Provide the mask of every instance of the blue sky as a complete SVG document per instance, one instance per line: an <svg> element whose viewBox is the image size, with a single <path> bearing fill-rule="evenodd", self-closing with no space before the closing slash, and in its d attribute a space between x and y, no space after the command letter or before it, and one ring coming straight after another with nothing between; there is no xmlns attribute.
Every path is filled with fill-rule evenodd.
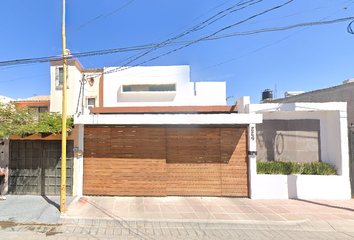
<svg viewBox="0 0 354 240"><path fill-rule="evenodd" d="M352 62L354 51L354 36L346 32L349 21L328 25L305 27L276 32L267 32L244 36L237 36L207 41L200 41L180 50L143 64L147 66L160 65L190 65L191 73L191 81L227 81L227 94L236 97L229 100L230 105L235 99L242 96L251 96L251 103L259 103L263 89L277 89L277 97L283 97L285 91L309 91L339 85L343 81L354 77L354 70ZM66 19L67 47L72 53L157 43L172 37L241 1L191 0L102 0L98 1L88 0L66 0ZM14 0L0 2L1 16L0 61L58 55L62 53L61 25L62 9L62 0L43 0L33 1ZM264 28L286 26L304 22L313 22L353 16L354 1L330 0L295 0L286 6L267 13L221 32L220 34L246 31ZM0 94L16 99L50 94L49 62L35 64L0 67ZM265 0L230 14L198 31L187 34L177 40L193 40L207 36L225 27L285 2ZM82 58L79 59L84 68L100 68L110 66L119 66L128 62L125 59L141 52L126 52ZM134 65L168 52L179 46L160 48L129 64Z"/></svg>

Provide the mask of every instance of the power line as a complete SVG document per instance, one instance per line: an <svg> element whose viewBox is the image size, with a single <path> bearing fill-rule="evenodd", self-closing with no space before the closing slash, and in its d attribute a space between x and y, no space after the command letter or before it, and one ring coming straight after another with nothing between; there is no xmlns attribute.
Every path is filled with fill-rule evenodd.
<svg viewBox="0 0 354 240"><path fill-rule="evenodd" d="M283 19L295 16L306 12L318 10L328 8L332 8L337 6L342 5L349 2L352 2L352 0L346 0L346 1L336 4L327 6L319 7L314 8L301 11L287 15L278 18L274 18L263 20L259 22L253 22L248 24L251 24L262 23L274 20ZM347 9L345 8L343 9L339 10L341 11ZM349 4L350 5L353 3Z"/></svg>
<svg viewBox="0 0 354 240"><path fill-rule="evenodd" d="M34 76L28 77L23 77L9 80L1 81L0 83L10 82L15 81L26 79L34 78L38 77L47 76L51 74L43 74L41 75Z"/></svg>
<svg viewBox="0 0 354 240"><path fill-rule="evenodd" d="M218 35L207 39L208 40L214 40L227 37L244 35L248 35L260 33L264 32L281 31L288 30L294 28L309 26L322 25L332 24L335 23L342 22L354 19L354 17L345 17L347 18L342 18L333 20L316 22L302 23L292 25L283 27L264 28L262 29L253 30L241 32L237 32L225 34Z"/></svg>
<svg viewBox="0 0 354 240"><path fill-rule="evenodd" d="M135 1L136 0L132 0L125 5L121 7L106 15L105 17L107 17L111 15L124 8L131 4L131 3Z"/></svg>
<svg viewBox="0 0 354 240"><path fill-rule="evenodd" d="M78 30L92 22L103 16L102 14L92 19L84 24L73 30L66 34L68 35Z"/></svg>
<svg viewBox="0 0 354 240"><path fill-rule="evenodd" d="M68 35L78 30L92 22L103 16L103 14L100 15L90 20L84 24L73 30L66 34ZM106 15L105 18L109 16L126 7L130 4L136 0L132 0L123 6Z"/></svg>
<svg viewBox="0 0 354 240"><path fill-rule="evenodd" d="M191 23L200 18L204 16L210 12L211 12L221 6L232 0L228 0L224 2L220 4L219 4L206 12L203 14L193 19L190 23L185 25L177 30L170 33L165 36L166 37L185 28L190 25L191 25ZM113 62L115 63L110 64L111 66L116 65L123 62L133 58L137 56L142 53L137 53L129 57L122 59L118 61ZM155 41L158 41L162 38L159 38L159 39Z"/></svg>
<svg viewBox="0 0 354 240"><path fill-rule="evenodd" d="M204 16L215 9L216 9L221 6L227 3L228 2L229 2L232 0L228 0L214 7L208 11L201 15L193 19L192 22L202 17L203 16ZM171 33L166 35L165 37L166 37L176 32L185 28L191 24L192 23L189 23L175 31Z"/></svg>
<svg viewBox="0 0 354 240"><path fill-rule="evenodd" d="M146 51L133 59L122 65L120 68L122 68L142 57L161 47L164 47L164 45L168 44L175 40L193 32L200 30L213 23L217 21L231 13L237 11L239 11L245 8L258 3L262 1L263 0L250 0L246 2L242 1L241 1L236 4L213 15L213 16L202 22L174 37L168 39L156 45L156 47L149 49L151 50ZM218 16L221 15L223 16Z"/></svg>
<svg viewBox="0 0 354 240"><path fill-rule="evenodd" d="M201 23L200 23L181 34L178 35L172 38L166 40L161 43L153 45L151 45L146 49L151 49L137 57L137 59L156 49L160 47L160 45L165 44L183 36L189 33L189 32L196 31L196 29L214 18L223 13L236 7L247 4L249 5L244 6L241 8L239 10L256 3L252 3L256 0L250 0L246 2L242 0L236 4L224 10L219 12L213 16L206 20ZM39 62L45 62L49 61L62 60L62 56L50 56L52 57L44 58L26 59L16 60L6 61L7 63L3 62L4 65L2 65L0 61L0 67L3 66L6 66L6 64L22 64L31 63L32 61ZM107 50L107 52L104 50L94 51L91 53L87 55L85 54L80 56L80 54L70 54L74 57L90 56L103 54L116 52L127 51L121 48L117 49L111 50ZM140 48L133 48L133 50L143 50L143 48L139 49ZM258 0L257 3L263 0ZM66 58L68 59L71 57L69 56Z"/></svg>
<svg viewBox="0 0 354 240"><path fill-rule="evenodd" d="M168 52L155 57L151 58L147 60L128 67L124 67L127 65L124 65L113 70L109 70L108 72L105 72L105 74L109 73L113 73L119 71L125 70L135 66L141 65L148 62L152 61L164 56L182 49L200 41L202 41L214 36L219 33L232 27L243 23L247 21L257 17L274 10L282 7L292 2L294 0L289 0L289 1L266 10L259 13L253 15L245 19L233 24L220 29L217 31L205 37L201 38L200 38L185 45L181 47L175 49Z"/></svg>
<svg viewBox="0 0 354 240"><path fill-rule="evenodd" d="M325 25L342 22L354 19L354 17L345 17L347 18L342 18L326 21L302 23L292 25L283 27L266 28L254 30L240 32L236 32L205 37L194 40L184 41L175 41L158 47L165 47L183 45L189 45L201 41L215 40L223 38L236 36L249 35L266 32L278 31L282 31L294 28L309 26L321 25ZM142 45L110 49L85 52L77 53L73 53L67 56L67 59L72 59L80 57L86 57L98 55L103 55L112 53L116 53L141 50L157 47L159 44L145 44L147 45ZM59 61L63 59L61 54L58 56L41 57L35 58L20 59L5 61L0 61L0 67L11 66L23 64L38 63L53 61Z"/></svg>
<svg viewBox="0 0 354 240"><path fill-rule="evenodd" d="M329 24L336 23L338 19L330 21L323 21L328 18L344 10L346 10L346 8L345 8L343 9L342 9L333 13L326 17L321 19L319 22L307 23L306 24L307 27L293 33L278 40L274 42L261 47L250 52L234 58L230 59L227 60L217 64L207 67L197 70L198 71L199 71L215 67L241 58L252 54L262 50L268 47L272 46L289 38L311 27L316 25ZM299 24L294 24L296 25L289 26L289 30L291 26L291 28L295 28ZM352 3L347 6L353 5L354 3ZM345 21L345 18L342 20ZM352 22L350 24L354 22L352 20ZM287 29L283 29L281 30L285 30Z"/></svg>

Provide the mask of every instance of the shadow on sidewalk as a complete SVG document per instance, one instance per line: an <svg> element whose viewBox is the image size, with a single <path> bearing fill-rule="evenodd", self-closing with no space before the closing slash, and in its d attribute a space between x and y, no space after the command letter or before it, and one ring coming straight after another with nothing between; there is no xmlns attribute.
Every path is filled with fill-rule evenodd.
<svg viewBox="0 0 354 240"><path fill-rule="evenodd" d="M59 210L60 209L60 205L55 202L47 197L48 196L42 195L41 195L46 201L48 203L55 207Z"/></svg>
<svg viewBox="0 0 354 240"><path fill-rule="evenodd" d="M313 204L314 204L327 207L338 209L350 211L354 212L354 209L352 208L338 206L322 203L314 201L307 200L301 199L292 199L295 200L308 203Z"/></svg>

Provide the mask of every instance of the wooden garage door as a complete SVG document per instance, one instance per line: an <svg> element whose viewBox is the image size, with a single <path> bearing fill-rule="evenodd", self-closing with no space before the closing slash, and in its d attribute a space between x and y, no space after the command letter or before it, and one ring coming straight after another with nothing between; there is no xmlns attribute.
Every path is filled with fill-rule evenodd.
<svg viewBox="0 0 354 240"><path fill-rule="evenodd" d="M177 127L173 126L159 127L140 127L128 126L124 127L112 126L99 127L95 126L89 126L85 128L84 145L84 195L122 195L145 196L165 196L169 195L192 196L248 196L246 141L246 128L232 127Z"/></svg>

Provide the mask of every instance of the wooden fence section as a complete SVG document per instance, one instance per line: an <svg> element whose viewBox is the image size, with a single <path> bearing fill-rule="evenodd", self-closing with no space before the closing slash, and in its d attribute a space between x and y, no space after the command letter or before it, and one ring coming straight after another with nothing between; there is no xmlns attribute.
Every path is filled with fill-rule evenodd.
<svg viewBox="0 0 354 240"><path fill-rule="evenodd" d="M220 163L220 128L166 128L166 143L167 163Z"/></svg>
<svg viewBox="0 0 354 240"><path fill-rule="evenodd" d="M101 127L93 128L89 127L85 129L84 139L85 137L84 150L84 157L103 158L118 158L141 159L166 159L165 136L165 128L147 128L125 127Z"/></svg>
<svg viewBox="0 0 354 240"><path fill-rule="evenodd" d="M115 196L119 195L128 196L166 196L166 165L164 159L143 159L109 158L85 158L84 165L84 187L83 191L85 195L110 195Z"/></svg>
<svg viewBox="0 0 354 240"><path fill-rule="evenodd" d="M166 168L168 177L167 180L167 195L178 196L221 196L221 185L222 185L220 172L221 168L220 163L214 164L207 164L203 163L193 164L177 164L169 163Z"/></svg>
<svg viewBox="0 0 354 240"><path fill-rule="evenodd" d="M220 128L221 155L222 162L221 167L222 196L248 196L248 173L247 141L247 132L245 128Z"/></svg>
<svg viewBox="0 0 354 240"><path fill-rule="evenodd" d="M247 153L246 128L200 127L118 127L113 126L109 127L85 127L84 158L84 194L91 195L121 195L154 196L178 195L191 196L248 196Z"/></svg>

